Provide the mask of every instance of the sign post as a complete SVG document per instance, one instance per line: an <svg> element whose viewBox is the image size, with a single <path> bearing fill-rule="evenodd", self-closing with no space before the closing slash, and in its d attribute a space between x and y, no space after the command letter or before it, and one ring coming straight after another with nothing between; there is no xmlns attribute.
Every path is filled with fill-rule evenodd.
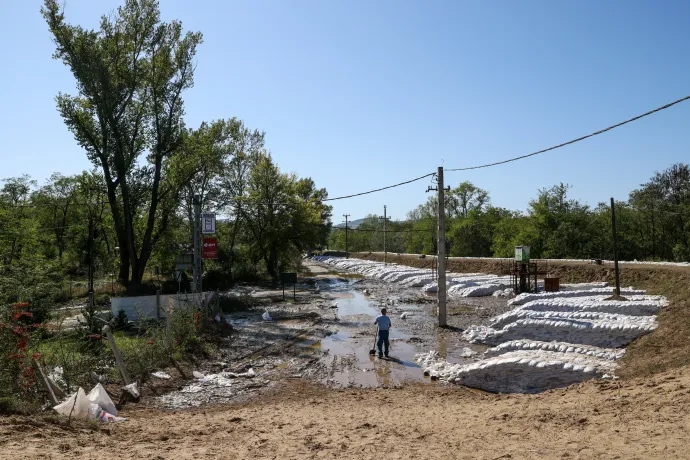
<svg viewBox="0 0 690 460"><path fill-rule="evenodd" d="M204 212L201 217L202 225L202 234L212 234L216 233L216 214L212 212Z"/></svg>
<svg viewBox="0 0 690 460"><path fill-rule="evenodd" d="M213 238L207 237L203 238L202 249L202 259L216 259L218 255L217 252L217 238L213 237Z"/></svg>
<svg viewBox="0 0 690 460"><path fill-rule="evenodd" d="M285 301L285 284L293 284L293 299L296 300L296 287L295 287L297 280L297 273L285 272L280 274L282 287L283 291L283 298Z"/></svg>

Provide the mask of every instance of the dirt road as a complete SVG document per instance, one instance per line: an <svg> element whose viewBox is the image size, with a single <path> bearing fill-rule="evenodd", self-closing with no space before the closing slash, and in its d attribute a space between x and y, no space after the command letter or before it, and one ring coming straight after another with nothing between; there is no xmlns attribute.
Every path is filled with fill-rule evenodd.
<svg viewBox="0 0 690 460"><path fill-rule="evenodd" d="M333 390L299 381L284 386L245 405L213 407L174 412L155 410L130 410L131 421L102 427L99 432L70 431L54 426L38 428L24 420L0 419L0 457L9 459L58 458L119 458L188 459L212 458L239 459L341 458L346 459L469 459L600 458L613 459L688 458L686 443L690 424L690 369L683 369L643 381L638 380L622 383L599 381L537 395L492 395L461 388L450 388L436 385L408 386L401 389L361 389Z"/></svg>
<svg viewBox="0 0 690 460"><path fill-rule="evenodd" d="M457 329L499 313L506 306L491 300L452 306L449 318L455 328L441 332L433 326L433 305L411 294L370 281L325 280L329 275L312 271L322 292L291 303L272 300L267 306L278 320L268 323L261 322L263 307L235 314L231 319L236 328L224 359L237 369L256 368L259 377L226 387L209 387L199 392L171 391L166 396L183 397L174 404L150 396L143 404L126 406L121 413L131 421L103 426L94 432L85 424L65 429L64 424L34 418L0 417L0 458L147 458L160 459L239 458L452 459L617 458L621 459L690 458L685 445L690 433L690 367L682 367L647 377L616 381L594 381L536 395L495 395L459 387L450 387L423 379L410 360L413 352L436 348L452 359L464 359L456 354L464 346ZM367 352L371 345L371 321L378 305L395 297L393 311L410 313L408 321L395 320L393 350L403 358L399 363L386 363L370 358ZM210 364L201 371L212 373L226 365ZM276 297L276 293L254 292L255 297ZM170 410L161 407L194 407L182 410Z"/></svg>

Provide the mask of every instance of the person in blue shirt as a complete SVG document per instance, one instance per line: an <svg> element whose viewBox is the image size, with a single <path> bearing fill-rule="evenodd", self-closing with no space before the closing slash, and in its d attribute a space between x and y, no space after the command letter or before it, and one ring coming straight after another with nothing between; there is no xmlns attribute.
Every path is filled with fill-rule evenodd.
<svg viewBox="0 0 690 460"><path fill-rule="evenodd" d="M380 315L375 319L375 323L378 327L378 357L381 358L385 355L385 357L389 357L389 332L392 325L391 319L387 315L387 310L383 308ZM385 352L384 354L382 348L385 344Z"/></svg>

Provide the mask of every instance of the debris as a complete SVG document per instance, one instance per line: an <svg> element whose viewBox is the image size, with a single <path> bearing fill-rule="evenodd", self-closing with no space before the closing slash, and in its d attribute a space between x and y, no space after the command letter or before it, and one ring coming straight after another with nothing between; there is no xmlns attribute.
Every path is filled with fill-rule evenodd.
<svg viewBox="0 0 690 460"><path fill-rule="evenodd" d="M203 379L205 377L204 374L201 373L197 371L193 371L193 374L194 378L199 379Z"/></svg>
<svg viewBox="0 0 690 460"><path fill-rule="evenodd" d="M164 379L166 380L171 378L172 377L168 374L164 372L160 371L156 372L154 372L151 374L152 376L160 379Z"/></svg>
<svg viewBox="0 0 690 460"><path fill-rule="evenodd" d="M140 398L140 393L138 389L138 386L136 382L134 382L130 384L123 387L122 390L128 393L137 400Z"/></svg>
<svg viewBox="0 0 690 460"><path fill-rule="evenodd" d="M409 315L409 313L408 312L404 312L400 315L400 319L407 319Z"/></svg>
<svg viewBox="0 0 690 460"><path fill-rule="evenodd" d="M97 420L101 422L116 422L129 420L127 418L117 417L117 411L114 404L101 384L99 382L87 396L82 388L81 388L64 402L54 407L54 410L61 415L78 419L87 420Z"/></svg>
<svg viewBox="0 0 690 460"><path fill-rule="evenodd" d="M465 347L461 350L460 356L466 358L471 357L477 354L478 353L472 350L472 349Z"/></svg>
<svg viewBox="0 0 690 460"><path fill-rule="evenodd" d="M263 320L266 321L271 321L272 319L268 311L266 310L262 315Z"/></svg>
<svg viewBox="0 0 690 460"><path fill-rule="evenodd" d="M107 383L107 379L105 376L96 374L94 371L91 371L90 373L90 377L93 382L96 383Z"/></svg>

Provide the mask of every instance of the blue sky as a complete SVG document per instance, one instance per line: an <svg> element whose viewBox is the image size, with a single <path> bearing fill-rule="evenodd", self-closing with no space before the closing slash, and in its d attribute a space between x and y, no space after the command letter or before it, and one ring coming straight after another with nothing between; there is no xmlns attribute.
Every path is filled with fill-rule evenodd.
<svg viewBox="0 0 690 460"><path fill-rule="evenodd" d="M508 1L308 0L304 1L160 0L163 19L182 19L185 29L204 32L204 43L199 50L195 87L186 93L186 123L195 128L202 121L236 116L267 134L267 145L282 170L311 177L333 197L373 189L433 172L439 165L454 168L495 161L535 151L596 130L690 94L690 1ZM590 140L534 158L485 170L446 174L446 182L453 186L466 179L489 191L494 205L523 210L538 189L562 182L572 184L572 196L594 205L612 196L621 199L654 173L676 162L690 162L690 101ZM56 112L54 98L59 91L74 92L74 79L62 63L51 58L54 46L39 12L41 0L0 0L0 21L2 109L0 113L0 178L29 173L41 183L53 172L76 173L91 166ZM339 223L344 212L358 218L384 209L397 220L427 198L427 180L355 199L334 202L334 222ZM94 28L100 16L121 3L113 0L68 0L66 14L69 21Z"/></svg>

